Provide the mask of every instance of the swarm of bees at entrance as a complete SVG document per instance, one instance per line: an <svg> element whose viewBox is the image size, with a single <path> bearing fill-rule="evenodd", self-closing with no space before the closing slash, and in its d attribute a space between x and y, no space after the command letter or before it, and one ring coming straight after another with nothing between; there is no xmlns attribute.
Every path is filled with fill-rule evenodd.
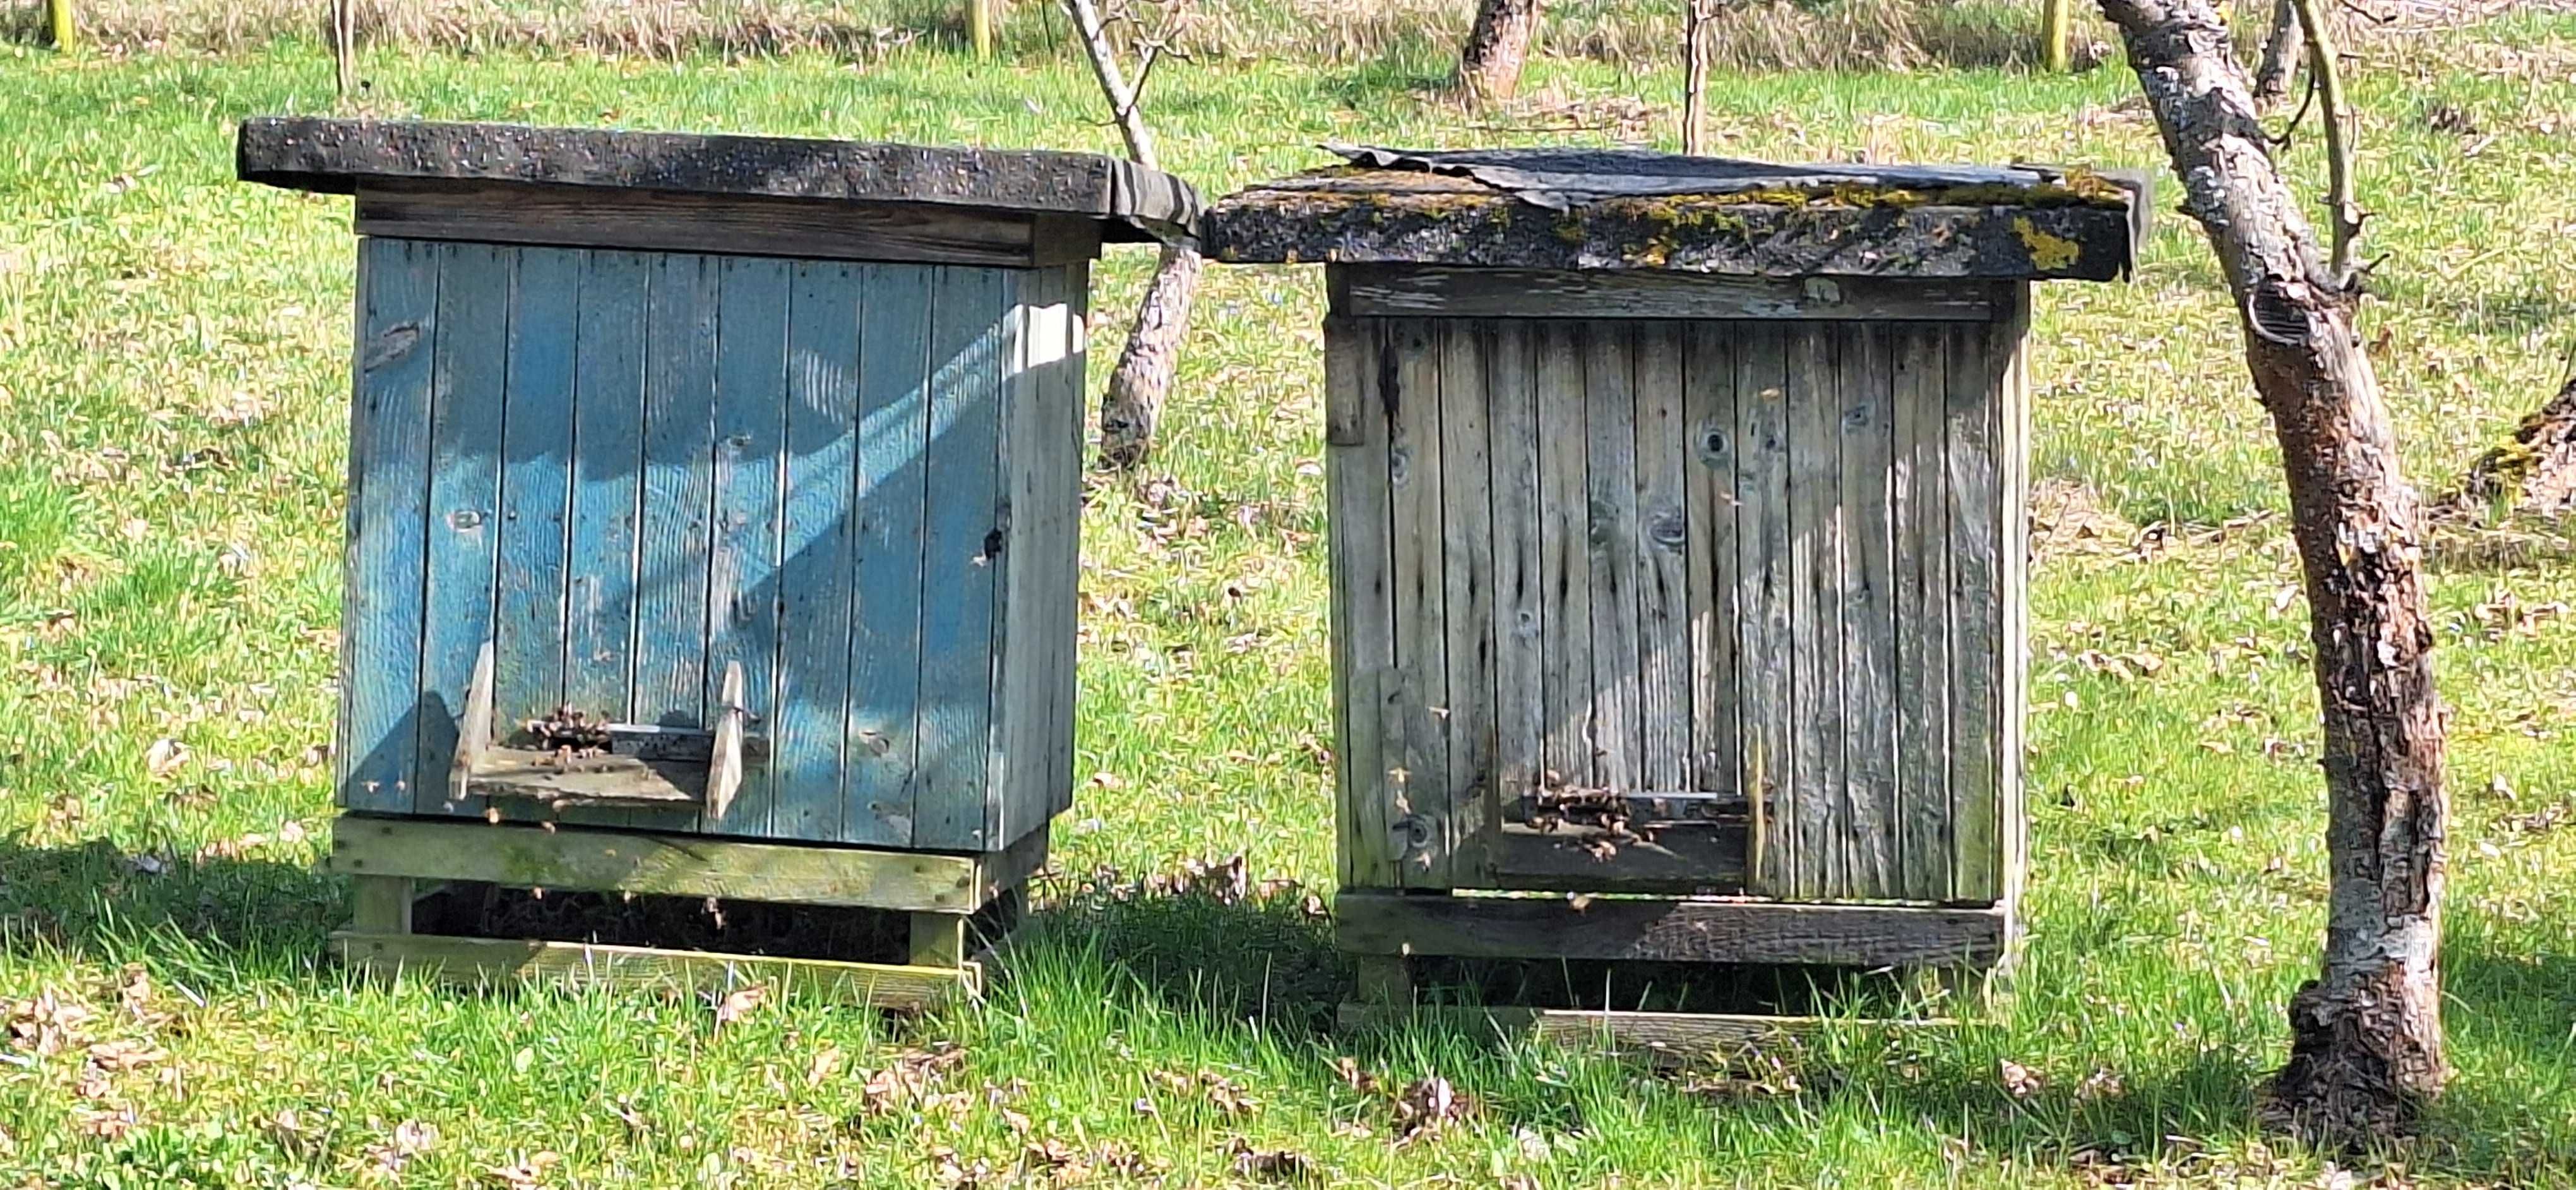
<svg viewBox="0 0 2576 1190"><path fill-rule="evenodd" d="M1588 788L1571 785L1556 770L1549 770L1525 799L1525 820L1531 828L1547 833L1570 826L1599 832L1581 844L1597 860L1610 860L1624 845L1652 841L1651 835L1631 830L1631 804L1625 795L1609 788Z"/></svg>
<svg viewBox="0 0 2576 1190"><path fill-rule="evenodd" d="M584 711L568 706L559 706L545 718L527 720L524 727L542 749L548 751L558 766L569 766L572 762L605 754L611 742L607 721L590 718Z"/></svg>

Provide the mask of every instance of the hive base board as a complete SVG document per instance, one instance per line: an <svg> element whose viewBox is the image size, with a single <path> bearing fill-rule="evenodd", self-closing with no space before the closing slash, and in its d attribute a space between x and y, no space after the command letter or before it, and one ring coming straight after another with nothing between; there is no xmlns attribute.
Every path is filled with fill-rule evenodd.
<svg viewBox="0 0 2576 1190"><path fill-rule="evenodd" d="M1925 1002L1972 1012L1986 1006L1995 975L2009 963L2017 930L2006 906L1824 905L1709 898L1459 896L1350 889L1335 900L1336 943L1358 961L1357 999L1341 1006L1337 1022L1345 1029L1383 1027L1412 1018L1490 1032L1524 1032L1567 1044L1674 1055L1725 1056L1843 1020L1819 1016L1632 1011L1506 1005L1465 1007L1415 1003L1415 959L1601 961L1619 968L1634 963L1912 969L1921 976L1914 985ZM1954 1023L1948 1016L1855 1021L1895 1027L1932 1027Z"/></svg>
<svg viewBox="0 0 2576 1190"><path fill-rule="evenodd" d="M1346 888L1334 902L1336 945L1344 951L1364 955L1421 955L1462 958L1579 959L1862 967L1987 967L2004 959L2015 931L2008 906L1817 904L1711 898L1460 896Z"/></svg>
<svg viewBox="0 0 2576 1190"><path fill-rule="evenodd" d="M735 840L700 836L436 818L342 814L335 821L327 869L353 876L394 876L430 880L470 880L513 886L767 901L955 914L972 913L1006 890L1017 887L1046 860L1047 830L1034 830L1004 851L966 855Z"/></svg>
<svg viewBox="0 0 2576 1190"><path fill-rule="evenodd" d="M999 950L1022 913L1025 880L1045 861L1047 831L1035 830L1004 852L958 855L740 841L642 832L344 814L334 823L334 850L325 866L355 878L352 928L332 935L331 949L348 967L385 977L406 970L450 983L494 985L525 979L578 986L671 987L698 992L760 982L881 1008L916 1009L980 994L984 958ZM420 931L415 911L437 883L450 881L518 888L749 901L883 914L900 930L907 963L888 963Z"/></svg>

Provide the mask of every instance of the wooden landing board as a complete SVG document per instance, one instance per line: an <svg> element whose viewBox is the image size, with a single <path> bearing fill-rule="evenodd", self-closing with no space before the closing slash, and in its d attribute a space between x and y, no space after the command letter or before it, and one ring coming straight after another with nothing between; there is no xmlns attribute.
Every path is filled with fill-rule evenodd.
<svg viewBox="0 0 2576 1190"><path fill-rule="evenodd" d="M1483 958L1668 961L1839 966L1989 965L2005 953L2010 917L2004 909L1657 899L1595 898L1580 905L1562 898L1422 896L1345 890L1335 901L1336 945L1351 953Z"/></svg>
<svg viewBox="0 0 2576 1190"><path fill-rule="evenodd" d="M485 881L508 886L607 891L948 913L972 912L1003 890L1018 886L1044 861L1047 832L1033 832L1009 851L979 855L951 855L741 842L691 837L477 822L344 816L336 820L329 870L354 875Z"/></svg>
<svg viewBox="0 0 2576 1190"><path fill-rule="evenodd" d="M331 935L332 950L345 964L385 978L406 971L462 985L501 985L523 980L621 988L676 988L687 991L719 990L765 981L779 992L806 991L877 1007L924 1010L955 998L980 995L982 969L972 962L953 967L888 965L578 943L343 931Z"/></svg>

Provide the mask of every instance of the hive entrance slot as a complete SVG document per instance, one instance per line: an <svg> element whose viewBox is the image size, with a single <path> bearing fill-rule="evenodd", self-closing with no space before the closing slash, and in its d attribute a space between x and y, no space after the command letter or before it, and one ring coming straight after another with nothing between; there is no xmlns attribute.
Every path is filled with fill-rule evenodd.
<svg viewBox="0 0 2576 1190"><path fill-rule="evenodd" d="M742 705L744 680L739 663L728 663L721 688L721 708L713 729L582 721L575 715L560 714L535 733L543 747L503 747L494 740L493 646L487 641L480 651L467 696L451 778L453 796L516 799L557 807L592 806L655 808L700 807L721 817L739 788L746 765L766 758L766 739L748 733L749 711Z"/></svg>

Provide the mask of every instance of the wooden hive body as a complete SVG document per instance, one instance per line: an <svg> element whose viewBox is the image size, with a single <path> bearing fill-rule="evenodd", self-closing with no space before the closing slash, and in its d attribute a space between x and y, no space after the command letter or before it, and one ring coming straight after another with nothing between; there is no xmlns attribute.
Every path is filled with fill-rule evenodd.
<svg viewBox="0 0 2576 1190"><path fill-rule="evenodd" d="M1103 240L1171 237L1195 219L1196 197L1174 179L1096 156L769 138L358 120L257 119L240 129L240 175L279 186L354 194L359 261L339 758L341 806L354 813L641 828L652 832L993 855L1035 836L1070 801L1080 457L1089 266ZM598 747L569 748L534 724L568 708L601 733Z"/></svg>
<svg viewBox="0 0 2576 1190"><path fill-rule="evenodd" d="M2017 864L2024 390L2020 362L2024 282L1760 281L1604 274L1550 282L1503 270L1336 265L1326 333L1342 874L1346 888L1755 894L1809 901L2002 902Z"/></svg>
<svg viewBox="0 0 2576 1190"><path fill-rule="evenodd" d="M1362 956L1360 999L1402 1006L1417 958L1986 968L2010 953L2025 846L2021 780L2028 404L2023 347L2035 279L2111 280L2127 270L2142 181L2054 167L1791 165L1593 149L1412 150L1333 146L1348 163L1253 186L1211 206L1201 236L1213 259L1246 264L1326 263L1330 306L1324 331L1340 880L1336 942ZM1600 1018L1612 1030L1670 1024Z"/></svg>
<svg viewBox="0 0 2576 1190"><path fill-rule="evenodd" d="M770 747L723 809L564 809L566 821L737 836L963 851L997 851L1062 809L1069 778L1085 264L1019 268L551 247L374 236L361 240L361 331L352 457L341 799L348 810L478 818L521 807L459 792L448 780L477 653L490 641L497 739L568 705L596 720L711 731L727 662L741 665L746 705Z"/></svg>

